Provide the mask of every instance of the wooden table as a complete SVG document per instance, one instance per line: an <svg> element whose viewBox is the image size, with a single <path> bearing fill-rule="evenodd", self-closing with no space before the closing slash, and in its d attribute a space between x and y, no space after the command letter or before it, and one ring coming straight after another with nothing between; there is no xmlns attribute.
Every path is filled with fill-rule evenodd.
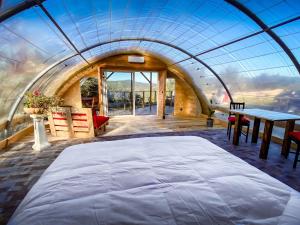
<svg viewBox="0 0 300 225"><path fill-rule="evenodd" d="M236 119L234 131L233 144L238 146L239 142L239 138L241 133L241 119L243 115L251 117L254 117L254 124L252 134L252 138L251 142L256 144L258 139L259 133L259 128L261 120L265 120L265 124L260 153L259 157L263 159L267 159L269 147L272 135L272 131L273 127L275 121L286 121L286 125L285 130L281 154L287 157L289 152L289 148L291 143L288 139L288 133L294 130L295 122L296 120L300 120L300 116L291 114L272 111L260 109L246 109L242 110L229 110L236 115Z"/></svg>

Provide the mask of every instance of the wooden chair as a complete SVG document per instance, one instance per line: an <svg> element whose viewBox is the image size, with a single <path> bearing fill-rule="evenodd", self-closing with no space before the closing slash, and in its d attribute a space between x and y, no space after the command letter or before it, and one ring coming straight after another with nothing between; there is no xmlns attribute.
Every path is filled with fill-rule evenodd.
<svg viewBox="0 0 300 225"><path fill-rule="evenodd" d="M291 152L289 148L289 152L291 153L295 153L294 163L293 164L293 168L296 168L297 164L298 160L299 161L298 157L299 159L300 147L300 132L289 132L288 137L291 141L294 141L297 145L297 147L296 152Z"/></svg>
<svg viewBox="0 0 300 225"><path fill-rule="evenodd" d="M72 106L71 111L72 131L74 137L82 138L86 138L95 137L95 133L93 121L92 110L89 108L73 108Z"/></svg>
<svg viewBox="0 0 300 225"><path fill-rule="evenodd" d="M92 113L91 109L87 108L82 108L62 107L58 107L53 109L48 113L48 117L51 133L53 136L68 137L87 138L95 136L93 125L93 120Z"/></svg>
<svg viewBox="0 0 300 225"><path fill-rule="evenodd" d="M106 129L107 124L108 126L109 117L103 116L97 116L95 112L93 112L91 108L84 108L62 107L58 107L52 109L48 116L51 133L54 136L68 137L85 138L95 137L95 133L97 136L100 132L104 132Z"/></svg>
<svg viewBox="0 0 300 225"><path fill-rule="evenodd" d="M232 127L235 124L236 118L234 113L229 112L228 122L227 131L227 135L229 140L230 140ZM250 119L246 118L248 117L243 116L241 120L241 125L247 127L247 129L245 133L243 132L240 133L244 135L246 136L246 144L248 140L249 129L250 125ZM230 105L230 110L235 109L245 109L245 103L243 102L231 102Z"/></svg>

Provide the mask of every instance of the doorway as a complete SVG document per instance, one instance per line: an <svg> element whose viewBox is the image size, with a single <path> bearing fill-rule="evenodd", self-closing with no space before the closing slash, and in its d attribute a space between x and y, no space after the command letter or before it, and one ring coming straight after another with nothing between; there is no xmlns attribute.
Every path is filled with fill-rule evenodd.
<svg viewBox="0 0 300 225"><path fill-rule="evenodd" d="M107 108L107 113L109 116L124 115L132 115L133 106L132 101L132 73L126 72L107 72L105 73L106 81L106 93L104 93L104 96L106 96Z"/></svg>
<svg viewBox="0 0 300 225"><path fill-rule="evenodd" d="M165 108L166 115L174 115L174 110L175 92L175 79L173 78L167 78L166 83L166 95L165 104L166 110Z"/></svg>
<svg viewBox="0 0 300 225"><path fill-rule="evenodd" d="M158 72L105 72L105 76L106 90L104 94L104 101L106 98L107 109L107 113L109 116L130 115L156 115L157 111L157 84Z"/></svg>

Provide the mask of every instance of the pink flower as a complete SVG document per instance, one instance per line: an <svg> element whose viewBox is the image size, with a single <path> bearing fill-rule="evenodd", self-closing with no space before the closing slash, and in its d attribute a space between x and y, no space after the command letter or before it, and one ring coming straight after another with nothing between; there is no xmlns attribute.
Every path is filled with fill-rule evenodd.
<svg viewBox="0 0 300 225"><path fill-rule="evenodd" d="M34 92L33 90L33 95L36 96L40 96L41 94L40 90L35 90Z"/></svg>

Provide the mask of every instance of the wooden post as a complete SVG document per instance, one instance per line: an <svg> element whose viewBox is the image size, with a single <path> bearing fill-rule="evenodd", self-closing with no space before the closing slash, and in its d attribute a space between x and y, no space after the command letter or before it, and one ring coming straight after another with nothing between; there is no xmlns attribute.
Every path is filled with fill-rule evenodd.
<svg viewBox="0 0 300 225"><path fill-rule="evenodd" d="M271 139L273 126L274 125L274 121L266 120L265 122L265 126L263 136L260 152L259 158L260 157L262 159L267 159L269 147Z"/></svg>
<svg viewBox="0 0 300 225"><path fill-rule="evenodd" d="M103 69L100 67L98 67L98 89L99 101L98 105L99 103L99 113L100 115L104 115L103 98Z"/></svg>
<svg viewBox="0 0 300 225"><path fill-rule="evenodd" d="M65 110L67 121L69 135L67 136L72 137L76 136L75 135L75 133L73 129L72 110L71 112L72 108L70 107L66 107Z"/></svg>
<svg viewBox="0 0 300 225"><path fill-rule="evenodd" d="M126 110L126 99L125 101L126 94L127 93L123 92L123 98L124 110Z"/></svg>
<svg viewBox="0 0 300 225"><path fill-rule="evenodd" d="M142 100L143 98L142 102L142 106L144 109L145 105L145 92L143 90L142 95Z"/></svg>
<svg viewBox="0 0 300 225"><path fill-rule="evenodd" d="M293 131L294 129L295 124L295 120L288 120L286 123L285 132L283 141L281 154L286 158L288 157L290 147L291 143L291 141L288 137L288 133Z"/></svg>
<svg viewBox="0 0 300 225"><path fill-rule="evenodd" d="M56 130L55 127L53 117L53 113L51 108L50 111L48 113L48 120L50 128L51 134L51 135L56 136L57 136Z"/></svg>
<svg viewBox="0 0 300 225"><path fill-rule="evenodd" d="M159 90L158 95L157 110L157 114L159 118L164 119L165 119L165 106L166 100L165 102L166 94L166 85L167 71L165 70L159 72L158 81Z"/></svg>
<svg viewBox="0 0 300 225"><path fill-rule="evenodd" d="M150 98L149 102L150 108L150 113L152 109L152 72L150 72Z"/></svg>
<svg viewBox="0 0 300 225"><path fill-rule="evenodd" d="M87 121L89 129L88 134L87 132L88 137L95 137L95 133L93 123L93 119L92 110L89 108L87 108L82 111L85 111L87 117Z"/></svg>
<svg viewBox="0 0 300 225"><path fill-rule="evenodd" d="M239 140L241 133L241 123L242 115L241 115L237 113L235 116L236 118L234 129L233 143L234 145L238 145L239 144Z"/></svg>
<svg viewBox="0 0 300 225"><path fill-rule="evenodd" d="M107 80L105 75L103 78L103 83L102 81L103 87L103 101L104 115L107 116L108 114L108 99L107 84Z"/></svg>
<svg viewBox="0 0 300 225"><path fill-rule="evenodd" d="M135 109L136 111L135 102L135 73L133 73L135 72L131 73L131 83L132 99L132 113L135 117Z"/></svg>
<svg viewBox="0 0 300 225"><path fill-rule="evenodd" d="M253 143L257 143L259 134L259 130L261 119L256 117L254 119L254 123L252 133L252 138L251 142Z"/></svg>

